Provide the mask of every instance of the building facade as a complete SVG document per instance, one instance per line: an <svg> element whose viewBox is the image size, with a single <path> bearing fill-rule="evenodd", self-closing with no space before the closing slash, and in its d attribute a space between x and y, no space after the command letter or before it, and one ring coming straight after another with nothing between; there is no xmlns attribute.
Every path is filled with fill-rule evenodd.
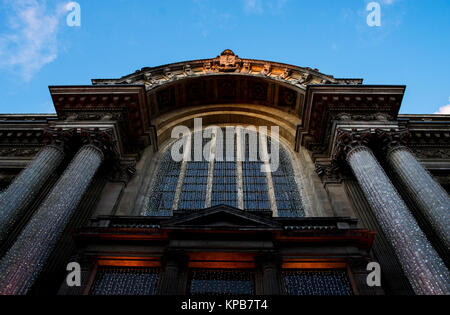
<svg viewBox="0 0 450 315"><path fill-rule="evenodd" d="M50 86L50 91L57 115L0 115L0 294L125 295L348 295L449 294L450 168L450 117L435 115L398 115L406 86L364 85L362 79L338 79L313 69L266 61L240 58L228 49L215 58L183 62L140 70L119 79L95 79L90 86ZM66 280L73 264L81 266L81 282L76 286ZM272 172L263 172L273 158L276 150L278 154L278 167ZM180 125L188 130L181 142L172 135ZM377 263L381 268L381 286L376 285ZM192 149L200 143L206 150L197 154ZM182 152L184 158L175 161L173 152Z"/></svg>

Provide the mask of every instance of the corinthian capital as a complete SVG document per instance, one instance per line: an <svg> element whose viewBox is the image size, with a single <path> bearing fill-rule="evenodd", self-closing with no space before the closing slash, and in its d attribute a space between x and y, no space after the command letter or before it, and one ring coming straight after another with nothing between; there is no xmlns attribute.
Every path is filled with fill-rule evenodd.
<svg viewBox="0 0 450 315"><path fill-rule="evenodd" d="M57 147L65 153L73 153L74 149L76 149L76 144L74 143L76 139L76 129L46 129L43 136L43 141L44 145Z"/></svg>
<svg viewBox="0 0 450 315"><path fill-rule="evenodd" d="M97 128L95 129L82 129L80 133L80 139L82 145L91 145L97 147L103 154L105 160L117 160L120 154L118 152L116 146L116 140L113 133L112 129L101 130Z"/></svg>
<svg viewBox="0 0 450 315"><path fill-rule="evenodd" d="M376 132L377 138L382 149L386 155L390 154L394 149L401 148L405 148L409 142L410 134L409 130L405 129L398 130L396 129L392 129L388 131L380 129L377 129Z"/></svg>
<svg viewBox="0 0 450 315"><path fill-rule="evenodd" d="M345 160L350 156L351 152L358 148L363 147L368 147L373 137L370 129L362 130L352 129L351 131L349 130L339 129L337 132L337 139L335 147L333 154L333 159L336 161Z"/></svg>

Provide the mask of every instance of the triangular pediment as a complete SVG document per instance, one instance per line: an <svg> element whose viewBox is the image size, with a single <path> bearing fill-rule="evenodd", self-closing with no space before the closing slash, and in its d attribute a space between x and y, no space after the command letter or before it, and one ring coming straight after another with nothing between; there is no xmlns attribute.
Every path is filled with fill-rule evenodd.
<svg viewBox="0 0 450 315"><path fill-rule="evenodd" d="M178 216L164 223L164 228L177 229L215 229L220 230L227 229L234 230L232 229L265 230L281 229L281 225L273 219L257 215L238 209L229 206L221 205L193 213Z"/></svg>

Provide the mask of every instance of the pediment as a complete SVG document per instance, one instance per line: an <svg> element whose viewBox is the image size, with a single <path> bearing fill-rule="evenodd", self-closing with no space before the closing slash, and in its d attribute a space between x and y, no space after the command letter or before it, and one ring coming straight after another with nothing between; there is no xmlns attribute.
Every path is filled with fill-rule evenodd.
<svg viewBox="0 0 450 315"><path fill-rule="evenodd" d="M163 227L167 229L196 229L237 230L275 230L283 228L279 223L272 219L257 215L235 208L228 206L222 205L207 209L194 213L178 216L164 223Z"/></svg>

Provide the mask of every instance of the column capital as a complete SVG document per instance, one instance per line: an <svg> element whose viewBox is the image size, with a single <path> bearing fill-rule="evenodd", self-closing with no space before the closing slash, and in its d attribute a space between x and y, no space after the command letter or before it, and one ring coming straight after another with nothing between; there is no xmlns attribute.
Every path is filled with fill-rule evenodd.
<svg viewBox="0 0 450 315"><path fill-rule="evenodd" d="M107 179L114 182L121 182L127 184L131 178L136 174L136 161L122 161L120 153L117 144L117 140L112 129L103 129L95 128L93 129L80 129L79 132L80 145L96 147L101 154L106 166L102 171Z"/></svg>
<svg viewBox="0 0 450 315"><path fill-rule="evenodd" d="M120 156L119 152L117 151L116 144L117 141L114 136L112 129L108 129L102 130L98 128L93 129L81 129L79 134L81 145L87 146L91 146L95 147L100 150L103 155L103 159L106 161L118 160Z"/></svg>
<svg viewBox="0 0 450 315"><path fill-rule="evenodd" d="M59 128L55 129L49 128L44 131L43 137L43 141L44 145L54 147L58 149L65 154L70 153L74 153L76 149L74 142L76 138L76 129L65 129Z"/></svg>
<svg viewBox="0 0 450 315"><path fill-rule="evenodd" d="M368 148L371 141L372 141L373 135L370 129L359 130L357 129L348 130L342 129L337 129L337 138L336 143L333 154L333 160L338 161L347 160L354 151L360 148Z"/></svg>
<svg viewBox="0 0 450 315"><path fill-rule="evenodd" d="M376 133L377 139L380 145L383 152L388 156L395 150L401 148L406 149L410 138L410 131L407 129L392 129L388 131L380 129L376 129Z"/></svg>

